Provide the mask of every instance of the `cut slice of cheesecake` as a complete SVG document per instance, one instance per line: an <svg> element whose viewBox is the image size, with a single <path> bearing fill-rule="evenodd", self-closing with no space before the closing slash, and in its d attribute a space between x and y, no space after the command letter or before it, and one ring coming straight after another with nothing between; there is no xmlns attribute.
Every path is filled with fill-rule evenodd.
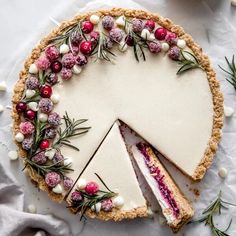
<svg viewBox="0 0 236 236"><path fill-rule="evenodd" d="M114 124L107 136L102 143L85 170L80 176L68 197L67 200L70 204L72 211L76 213L77 212L85 215L91 217L107 220L111 219L117 221L124 219L129 219L139 217L144 217L148 215L148 210L145 198L144 198L138 182L128 153L125 144L121 135L118 123L114 123ZM89 207L84 207L83 209L84 204L89 205Z"/></svg>
<svg viewBox="0 0 236 236"><path fill-rule="evenodd" d="M131 147L131 153L137 165L143 176L146 180L157 200L162 210L162 212L167 221L167 224L172 228L173 232L177 232L193 215L194 213L193 209L191 205L182 193L174 181L170 176L156 156L151 147L147 143L141 142Z"/></svg>

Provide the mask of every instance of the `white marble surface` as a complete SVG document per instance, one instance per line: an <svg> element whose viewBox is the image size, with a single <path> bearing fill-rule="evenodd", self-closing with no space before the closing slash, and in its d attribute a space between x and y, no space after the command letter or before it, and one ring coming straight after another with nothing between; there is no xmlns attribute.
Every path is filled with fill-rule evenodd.
<svg viewBox="0 0 236 236"><path fill-rule="evenodd" d="M218 78L221 82L222 88L225 98L225 105L233 107L236 111L236 97L235 90L224 80L225 76L218 68L217 64L224 64L224 56L232 56L236 51L236 8L231 6L229 0L210 0L206 1L194 0L161 0L157 1L147 0L128 1L122 0L116 1L93 1L79 0L75 1L57 0L20 0L1 0L0 15L0 27L1 31L0 46L0 81L6 80L8 87L7 93L0 93L0 104L5 106L10 105L11 91L14 83L18 78L17 72L21 69L24 58L39 39L53 28L54 24L50 17L58 21L69 18L77 13L92 9L103 8L114 6L144 8L170 18L175 22L183 26L187 32L191 34L209 56L217 72ZM154 220L148 219L140 219L117 223L88 220L85 227L79 221L78 216L74 216L68 213L64 206L51 202L44 193L38 192L20 170L22 167L20 161L12 162L8 161L6 148L1 145L1 163L12 172L21 185L25 192L25 206L32 203L37 205L38 213L52 213L70 224L74 235L78 235L83 230L81 235L104 235L124 236L161 235L166 236L172 234L166 226L160 226L158 216ZM236 180L236 119L235 115L225 120L223 135L219 150L212 166L201 183L193 185L192 188L199 188L201 193L200 198L196 200L186 186L186 182L191 185L175 168L165 161L169 170L183 190L193 201L196 212L200 212L218 192L222 189L225 199L236 203L236 190L235 186ZM9 108L0 114L0 141L10 149L14 149L9 128L11 122ZM203 225L187 225L178 235L205 236L210 235L208 228ZM233 222L229 231L229 235L236 235L236 209L230 207L230 211L224 212L218 223L224 228L230 218L234 218ZM218 169L221 165L228 170L228 177L224 180L218 177Z"/></svg>

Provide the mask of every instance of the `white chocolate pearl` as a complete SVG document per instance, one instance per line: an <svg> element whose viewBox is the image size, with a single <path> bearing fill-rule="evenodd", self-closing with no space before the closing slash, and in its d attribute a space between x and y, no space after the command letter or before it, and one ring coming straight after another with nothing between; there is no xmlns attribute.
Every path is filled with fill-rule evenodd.
<svg viewBox="0 0 236 236"><path fill-rule="evenodd" d="M236 6L236 0L231 0L231 4L232 6Z"/></svg>
<svg viewBox="0 0 236 236"><path fill-rule="evenodd" d="M141 37L144 39L149 39L150 35L150 33L148 29L143 29L141 33Z"/></svg>
<svg viewBox="0 0 236 236"><path fill-rule="evenodd" d="M20 132L18 132L15 136L15 140L20 143L24 140L24 135Z"/></svg>
<svg viewBox="0 0 236 236"><path fill-rule="evenodd" d="M33 204L29 204L27 208L29 213L36 213L37 211L37 209L35 205Z"/></svg>
<svg viewBox="0 0 236 236"><path fill-rule="evenodd" d="M85 179L81 178L80 178L77 183L77 187L81 190L83 190L85 187L87 183L87 181Z"/></svg>
<svg viewBox="0 0 236 236"><path fill-rule="evenodd" d="M68 45L67 44L63 44L61 45L59 50L61 54L64 54L69 52L69 50L70 50Z"/></svg>
<svg viewBox="0 0 236 236"><path fill-rule="evenodd" d="M38 109L38 103L36 102L30 102L29 104L28 102L28 107L34 111L38 111L39 107Z"/></svg>
<svg viewBox="0 0 236 236"><path fill-rule="evenodd" d="M99 202L97 203L93 205L92 204L91 210L97 212L97 213L101 211L101 203Z"/></svg>
<svg viewBox="0 0 236 236"><path fill-rule="evenodd" d="M31 64L29 68L29 73L33 74L37 74L38 73L38 69L36 65L37 64Z"/></svg>
<svg viewBox="0 0 236 236"><path fill-rule="evenodd" d="M113 201L114 205L116 208L120 208L124 205L124 201L123 197L119 196L118 196L114 198Z"/></svg>
<svg viewBox="0 0 236 236"><path fill-rule="evenodd" d="M119 46L119 50L122 52L125 52L127 50L128 46L125 42L121 42Z"/></svg>
<svg viewBox="0 0 236 236"><path fill-rule="evenodd" d="M7 86L5 81L1 81L3 82L0 82L0 91L4 91L3 92L7 90Z"/></svg>
<svg viewBox="0 0 236 236"><path fill-rule="evenodd" d="M51 150L47 150L45 153L45 156L48 157L49 160L52 160L56 152L56 150L54 149L49 149Z"/></svg>
<svg viewBox="0 0 236 236"><path fill-rule="evenodd" d="M25 94L26 98L32 98L36 93L36 91L34 90L27 89Z"/></svg>
<svg viewBox="0 0 236 236"><path fill-rule="evenodd" d="M218 175L222 178L226 178L226 177L228 173L227 169L223 167L221 167L218 171Z"/></svg>
<svg viewBox="0 0 236 236"><path fill-rule="evenodd" d="M151 33L148 38L148 40L152 41L156 39L155 38L154 34Z"/></svg>
<svg viewBox="0 0 236 236"><path fill-rule="evenodd" d="M41 230L37 232L34 236L46 236L46 233L43 231Z"/></svg>
<svg viewBox="0 0 236 236"><path fill-rule="evenodd" d="M54 193L61 194L63 193L63 189L61 185L62 184L57 184L52 190Z"/></svg>
<svg viewBox="0 0 236 236"><path fill-rule="evenodd" d="M4 111L4 109L3 105L0 104L0 113Z"/></svg>
<svg viewBox="0 0 236 236"><path fill-rule="evenodd" d="M97 15L91 15L90 18L90 22L96 25L97 24L99 23L100 19L101 18Z"/></svg>
<svg viewBox="0 0 236 236"><path fill-rule="evenodd" d="M227 117L231 117L234 113L234 109L231 107L224 106L224 115Z"/></svg>
<svg viewBox="0 0 236 236"><path fill-rule="evenodd" d="M125 17L123 16L121 16L117 18L116 23L118 26L125 26Z"/></svg>
<svg viewBox="0 0 236 236"><path fill-rule="evenodd" d="M13 161L18 159L18 155L16 151L14 150L8 152L8 157L11 158L9 159Z"/></svg>
<svg viewBox="0 0 236 236"><path fill-rule="evenodd" d="M82 70L82 68L80 66L76 65L74 65L72 69L73 73L76 74L80 74Z"/></svg>
<svg viewBox="0 0 236 236"><path fill-rule="evenodd" d="M42 122L46 122L48 119L48 115L44 113L40 113L39 116L39 120Z"/></svg>
<svg viewBox="0 0 236 236"><path fill-rule="evenodd" d="M186 41L182 39L178 39L177 44L178 47L182 49L186 47Z"/></svg>
<svg viewBox="0 0 236 236"><path fill-rule="evenodd" d="M166 52L168 51L170 47L168 43L162 43L162 49L165 53Z"/></svg>
<svg viewBox="0 0 236 236"><path fill-rule="evenodd" d="M65 157L64 161L64 165L67 165L72 164L72 159L69 157Z"/></svg>
<svg viewBox="0 0 236 236"><path fill-rule="evenodd" d="M56 104L60 101L60 97L59 94L53 93L50 99L51 99L51 101L55 104Z"/></svg>

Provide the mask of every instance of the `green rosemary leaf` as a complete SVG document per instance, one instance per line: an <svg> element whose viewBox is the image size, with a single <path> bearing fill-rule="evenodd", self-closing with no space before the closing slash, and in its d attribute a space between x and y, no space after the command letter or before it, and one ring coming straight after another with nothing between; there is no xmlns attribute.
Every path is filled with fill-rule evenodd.
<svg viewBox="0 0 236 236"><path fill-rule="evenodd" d="M231 64L229 61L227 57L225 57L226 63L228 67L228 70L219 65L218 65L220 69L229 75L231 77L226 78L226 79L236 90L236 68L234 54L232 57Z"/></svg>

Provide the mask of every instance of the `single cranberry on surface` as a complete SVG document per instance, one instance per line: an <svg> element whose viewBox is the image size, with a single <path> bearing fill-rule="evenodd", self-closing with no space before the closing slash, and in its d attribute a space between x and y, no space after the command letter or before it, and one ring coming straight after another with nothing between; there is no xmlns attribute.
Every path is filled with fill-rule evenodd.
<svg viewBox="0 0 236 236"><path fill-rule="evenodd" d="M61 179L59 174L55 172L48 172L45 176L45 181L48 186L52 188L56 186L56 185L60 183Z"/></svg>
<svg viewBox="0 0 236 236"><path fill-rule="evenodd" d="M97 183L92 181L90 182L88 182L85 187L85 192L90 195L94 195L95 194L99 191L99 187Z"/></svg>
<svg viewBox="0 0 236 236"><path fill-rule="evenodd" d="M134 44L134 39L131 35L127 35L125 39L126 44L129 46L133 46Z"/></svg>
<svg viewBox="0 0 236 236"><path fill-rule="evenodd" d="M45 139L43 139L40 143L39 147L40 147L41 150L47 150L45 149L49 148L49 140Z"/></svg>
<svg viewBox="0 0 236 236"><path fill-rule="evenodd" d="M84 199L83 194L82 196L81 192L77 191L73 191L75 192L72 192L71 196L71 200L75 203L79 203L83 201Z"/></svg>
<svg viewBox="0 0 236 236"><path fill-rule="evenodd" d="M50 61L53 61L59 58L60 54L60 53L56 46L52 45L53 46L48 46L45 50L45 54Z"/></svg>
<svg viewBox="0 0 236 236"><path fill-rule="evenodd" d="M51 63L50 67L53 73L59 73L61 71L62 67L62 66L61 62L57 61L55 61Z"/></svg>
<svg viewBox="0 0 236 236"><path fill-rule="evenodd" d="M43 85L42 87L41 85L40 92L41 97L46 98L50 98L52 94L52 90L51 86L47 85Z"/></svg>
<svg viewBox="0 0 236 236"><path fill-rule="evenodd" d="M18 113L22 113L22 112L26 111L27 107L27 104L26 103L21 101L22 102L18 102L16 106L16 109Z"/></svg>
<svg viewBox="0 0 236 236"><path fill-rule="evenodd" d="M91 32L92 32L92 31L94 27L93 23L89 21L85 21L82 23L82 27L81 27L83 32L87 34Z"/></svg>
<svg viewBox="0 0 236 236"><path fill-rule="evenodd" d="M36 112L31 109L30 109L26 111L25 111L24 115L26 119L27 118L31 120L33 120L36 116Z"/></svg>
<svg viewBox="0 0 236 236"><path fill-rule="evenodd" d="M85 55L89 55L92 51L92 42L90 41L85 41L81 43L80 46L80 52L84 54Z"/></svg>
<svg viewBox="0 0 236 236"><path fill-rule="evenodd" d="M153 31L155 27L155 22L152 20L147 20L144 27L150 31Z"/></svg>
<svg viewBox="0 0 236 236"><path fill-rule="evenodd" d="M160 40L164 40L167 34L167 30L165 28L161 27L156 29L154 34L156 39Z"/></svg>

